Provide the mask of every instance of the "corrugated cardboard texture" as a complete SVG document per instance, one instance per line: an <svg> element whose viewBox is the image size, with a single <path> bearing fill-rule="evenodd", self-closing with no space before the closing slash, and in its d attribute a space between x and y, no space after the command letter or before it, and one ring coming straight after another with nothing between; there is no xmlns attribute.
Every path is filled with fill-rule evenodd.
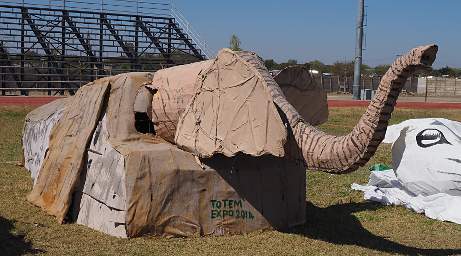
<svg viewBox="0 0 461 256"><path fill-rule="evenodd" d="M156 91L153 97L152 104L152 118L156 134L169 142L174 143L174 138L178 122L180 117L190 103L190 102L194 94L196 80L200 78L200 74L210 66L214 62L209 60L190 64L178 66L157 71L154 75L151 85L146 86L153 91Z"/></svg>
<svg viewBox="0 0 461 256"><path fill-rule="evenodd" d="M284 69L275 76L274 79L282 90L288 102L290 102L303 118L308 123L312 125L320 125L328 120L328 112L327 95L319 83L318 85L307 68L300 66L292 66Z"/></svg>
<svg viewBox="0 0 461 256"><path fill-rule="evenodd" d="M51 132L51 137L49 145L49 151L44 160L36 183L32 191L28 196L28 200L43 209L48 213L57 217L59 222L63 222L66 216L71 201L71 197L84 163L84 153L95 128L103 107L104 100L110 87L108 80L104 80L97 84L90 84L79 89L76 94L69 103L63 115Z"/></svg>
<svg viewBox="0 0 461 256"><path fill-rule="evenodd" d="M210 67L202 73L195 86L195 93L191 102L181 117L177 127L175 139L176 145L202 157L208 157L221 153L230 157L240 152L254 156L260 156L266 154L277 156L284 156L283 146L286 141L287 134L286 129L273 102L264 80L258 71L244 61L228 48L221 51Z"/></svg>
<svg viewBox="0 0 461 256"><path fill-rule="evenodd" d="M343 136L333 136L320 131L305 122L299 122L296 126L292 126L293 132L299 146L302 150L304 157L310 168L335 173L347 173L357 170L360 166L364 166L377 150L379 145L383 139L392 113L398 97L408 77L416 71L426 69L434 62L438 48L436 45L429 45L415 48L408 53L398 58L391 66L381 80L375 96L357 124L350 133Z"/></svg>

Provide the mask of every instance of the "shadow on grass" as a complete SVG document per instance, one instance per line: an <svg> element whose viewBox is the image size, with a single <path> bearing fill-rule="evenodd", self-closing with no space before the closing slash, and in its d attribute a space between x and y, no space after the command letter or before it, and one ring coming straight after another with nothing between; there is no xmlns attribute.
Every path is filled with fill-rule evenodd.
<svg viewBox="0 0 461 256"><path fill-rule="evenodd" d="M43 253L44 251L33 248L31 242L25 241L24 236L20 235L16 235L11 233L13 226L12 222L0 216L0 255L15 255L32 254Z"/></svg>
<svg viewBox="0 0 461 256"><path fill-rule="evenodd" d="M396 253L408 255L461 255L461 249L421 249L400 244L386 239L386 238L372 234L362 226L360 222L352 213L368 210L374 210L383 206L372 202L352 203L330 206L326 208L320 208L308 202L306 209L306 219L307 223L303 226L297 227L288 232L298 234L314 239L320 240L339 245L354 245L378 251L390 253Z"/></svg>

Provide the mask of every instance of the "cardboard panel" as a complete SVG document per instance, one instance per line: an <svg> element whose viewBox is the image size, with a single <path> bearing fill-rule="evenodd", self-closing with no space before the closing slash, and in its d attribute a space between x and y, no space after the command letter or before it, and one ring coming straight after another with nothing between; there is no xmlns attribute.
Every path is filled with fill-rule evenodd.
<svg viewBox="0 0 461 256"><path fill-rule="evenodd" d="M36 184L27 199L36 205L41 207L48 213L57 217L59 222L63 222L66 216L71 200L71 196L78 181L84 160L84 156L89 142L100 116L105 98L110 87L108 80L99 80L94 84L88 85L79 89L76 94L69 103L61 118L51 132L51 137L49 145L49 152L45 158L38 177Z"/></svg>

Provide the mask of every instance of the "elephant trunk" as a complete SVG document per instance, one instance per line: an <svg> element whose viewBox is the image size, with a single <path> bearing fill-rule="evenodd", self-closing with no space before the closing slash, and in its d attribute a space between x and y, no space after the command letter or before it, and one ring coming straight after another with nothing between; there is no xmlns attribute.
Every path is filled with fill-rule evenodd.
<svg viewBox="0 0 461 256"><path fill-rule="evenodd" d="M416 71L420 69L426 68L434 62L438 48L435 44L416 48L412 50L407 54L397 59L391 66L382 79L376 94L365 113L350 133L344 136L335 136L324 133L303 120L289 102L287 102L279 87L275 86L270 86L271 92L275 102L285 114L292 129L296 141L309 168L322 171L339 174L348 173L354 171L365 164L374 154L385 135L387 126L398 97L408 77Z"/></svg>

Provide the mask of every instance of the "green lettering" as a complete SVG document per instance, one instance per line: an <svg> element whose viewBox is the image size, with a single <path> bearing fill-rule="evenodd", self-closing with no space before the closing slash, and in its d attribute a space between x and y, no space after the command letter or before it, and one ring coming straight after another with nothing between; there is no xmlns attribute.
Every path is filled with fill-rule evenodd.
<svg viewBox="0 0 461 256"><path fill-rule="evenodd" d="M216 208L215 203L216 205L216 200L211 200L210 203L211 201L212 208Z"/></svg>
<svg viewBox="0 0 461 256"><path fill-rule="evenodd" d="M234 205L237 207L243 208L242 200L234 200Z"/></svg>
<svg viewBox="0 0 461 256"><path fill-rule="evenodd" d="M217 209L221 209L222 203L222 202L218 200L219 201L216 201L215 205Z"/></svg>

